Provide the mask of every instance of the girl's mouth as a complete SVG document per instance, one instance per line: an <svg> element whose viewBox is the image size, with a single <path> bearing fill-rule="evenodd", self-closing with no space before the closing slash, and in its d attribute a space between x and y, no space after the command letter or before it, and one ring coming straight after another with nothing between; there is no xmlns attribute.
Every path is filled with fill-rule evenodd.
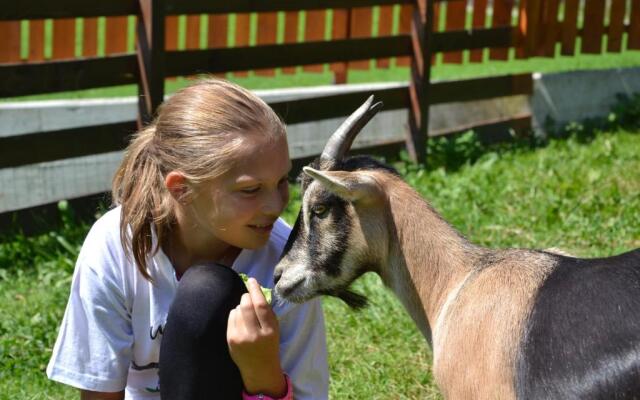
<svg viewBox="0 0 640 400"><path fill-rule="evenodd" d="M266 234L266 233L270 233L273 228L273 223L269 224L260 224L248 225L250 228L259 233Z"/></svg>

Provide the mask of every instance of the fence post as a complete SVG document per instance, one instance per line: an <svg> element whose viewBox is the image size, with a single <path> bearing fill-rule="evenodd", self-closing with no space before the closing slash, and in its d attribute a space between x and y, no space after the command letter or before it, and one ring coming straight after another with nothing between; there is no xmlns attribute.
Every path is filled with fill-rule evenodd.
<svg viewBox="0 0 640 400"><path fill-rule="evenodd" d="M411 78L409 89L411 104L409 111L409 136L407 140L407 149L412 160L421 163L426 162L426 144L428 136L429 118L429 100L432 48L432 38L434 22L434 0L416 0L413 9L411 32L413 53L411 61Z"/></svg>
<svg viewBox="0 0 640 400"><path fill-rule="evenodd" d="M151 122L157 109L163 100L164 94L165 62L165 51L164 47L165 33L165 20L164 16L165 6L165 0L139 0L140 11L137 20L137 27L136 48L139 71L138 96L138 127L140 128Z"/></svg>

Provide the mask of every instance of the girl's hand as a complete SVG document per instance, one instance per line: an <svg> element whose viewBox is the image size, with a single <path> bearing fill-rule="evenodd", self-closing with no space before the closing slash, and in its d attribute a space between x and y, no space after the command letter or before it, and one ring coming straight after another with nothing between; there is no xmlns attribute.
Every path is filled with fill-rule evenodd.
<svg viewBox="0 0 640 400"><path fill-rule="evenodd" d="M279 358L279 326L276 316L264 296L256 279L249 278L247 285L249 293L244 294L239 305L230 312L228 321L227 338L231 357L240 370L245 388L248 393L262 393L276 398L284 395L287 389Z"/></svg>

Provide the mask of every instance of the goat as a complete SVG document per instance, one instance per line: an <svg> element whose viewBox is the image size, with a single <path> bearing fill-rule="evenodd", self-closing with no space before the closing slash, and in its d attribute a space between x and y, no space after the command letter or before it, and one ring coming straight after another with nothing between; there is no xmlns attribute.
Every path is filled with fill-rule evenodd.
<svg viewBox="0 0 640 400"><path fill-rule="evenodd" d="M473 244L456 231L390 167L367 156L344 158L355 136L382 105L371 98L342 124L329 140L321 156L304 169L302 176L302 207L275 273L275 294L284 300L302 302L319 295L337 296L353 307L363 306L367 299L349 290L350 284L365 272L372 271L380 275L383 283L395 293L433 349L434 378L446 399L640 399L640 249L608 258L582 259L551 251L520 249L489 249Z"/></svg>

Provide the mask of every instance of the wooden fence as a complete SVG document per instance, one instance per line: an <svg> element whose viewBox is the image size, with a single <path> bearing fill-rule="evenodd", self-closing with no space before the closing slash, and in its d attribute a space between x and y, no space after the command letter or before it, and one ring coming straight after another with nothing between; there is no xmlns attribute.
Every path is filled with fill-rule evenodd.
<svg viewBox="0 0 640 400"><path fill-rule="evenodd" d="M167 15L165 25L165 49L169 51L235 47L282 43L296 43L338 39L409 34L411 27L411 4L386 4L379 6L321 10L268 12L262 13ZM48 19L43 18L18 21L6 21L12 15L0 16L4 21L0 22L0 63L72 59L134 52L135 36L135 9L128 10L134 15L79 17ZM525 22L521 13L518 17L521 25L537 21L533 30L538 32L536 49L531 55L552 57L556 54L554 46L560 42L562 55L572 55L579 51L585 53L618 52L623 50L623 36L625 31L630 33L627 48L637 50L640 46L640 31L637 24L629 23L640 19L640 6L636 0L601 0L582 2L578 0L543 0L538 11ZM434 32L490 27L505 26L514 22L513 11L521 7L520 1L462 0L445 2L436 2ZM380 58L373 65L368 62L333 63L329 66L336 76L336 83L345 83L347 69L389 68L393 62L388 58ZM464 58L462 52L453 52L443 55L442 63L461 63ZM469 56L469 62L484 62L482 50L473 50ZM493 49L488 59L505 59L507 53L502 49ZM306 65L303 70L310 72L325 72L324 65ZM398 57L393 65L409 65L409 57ZM275 70L257 70L258 75L267 76L273 75ZM285 74L296 74L296 68L286 67L281 70ZM29 17L30 13L13 11L13 17ZM575 45L578 37L583 37L581 50ZM44 9L39 16L53 15ZM248 72L240 70L236 75L243 76ZM607 43L604 49L602 43L606 37ZM111 11L117 14L117 6Z"/></svg>
<svg viewBox="0 0 640 400"><path fill-rule="evenodd" d="M398 89L376 93L388 109L408 108L410 132L406 145L413 159L424 162L430 106L434 104L485 99L531 93L530 74L502 76L432 84L430 77L431 66L439 56L444 63L478 62L509 59L511 51L519 58L534 56L554 57L558 46L563 55L574 55L580 42L581 53L619 52L625 49L640 49L640 0L421 0L274 0L259 2L248 0L219 1L209 0L115 0L94 3L81 0L22 0L2 6L0 18L0 98L130 84L138 84L140 95L139 121L0 137L0 169L118 150L125 146L129 135L149 120L163 97L165 78L203 73L227 73L244 74L252 70L261 75L272 75L277 67L285 74L295 73L299 65L306 71L324 71L327 64L339 83L344 81L348 70L407 65L411 70L409 90ZM287 124L345 115L370 93L351 93L346 95L271 104L275 110L288 116Z"/></svg>

